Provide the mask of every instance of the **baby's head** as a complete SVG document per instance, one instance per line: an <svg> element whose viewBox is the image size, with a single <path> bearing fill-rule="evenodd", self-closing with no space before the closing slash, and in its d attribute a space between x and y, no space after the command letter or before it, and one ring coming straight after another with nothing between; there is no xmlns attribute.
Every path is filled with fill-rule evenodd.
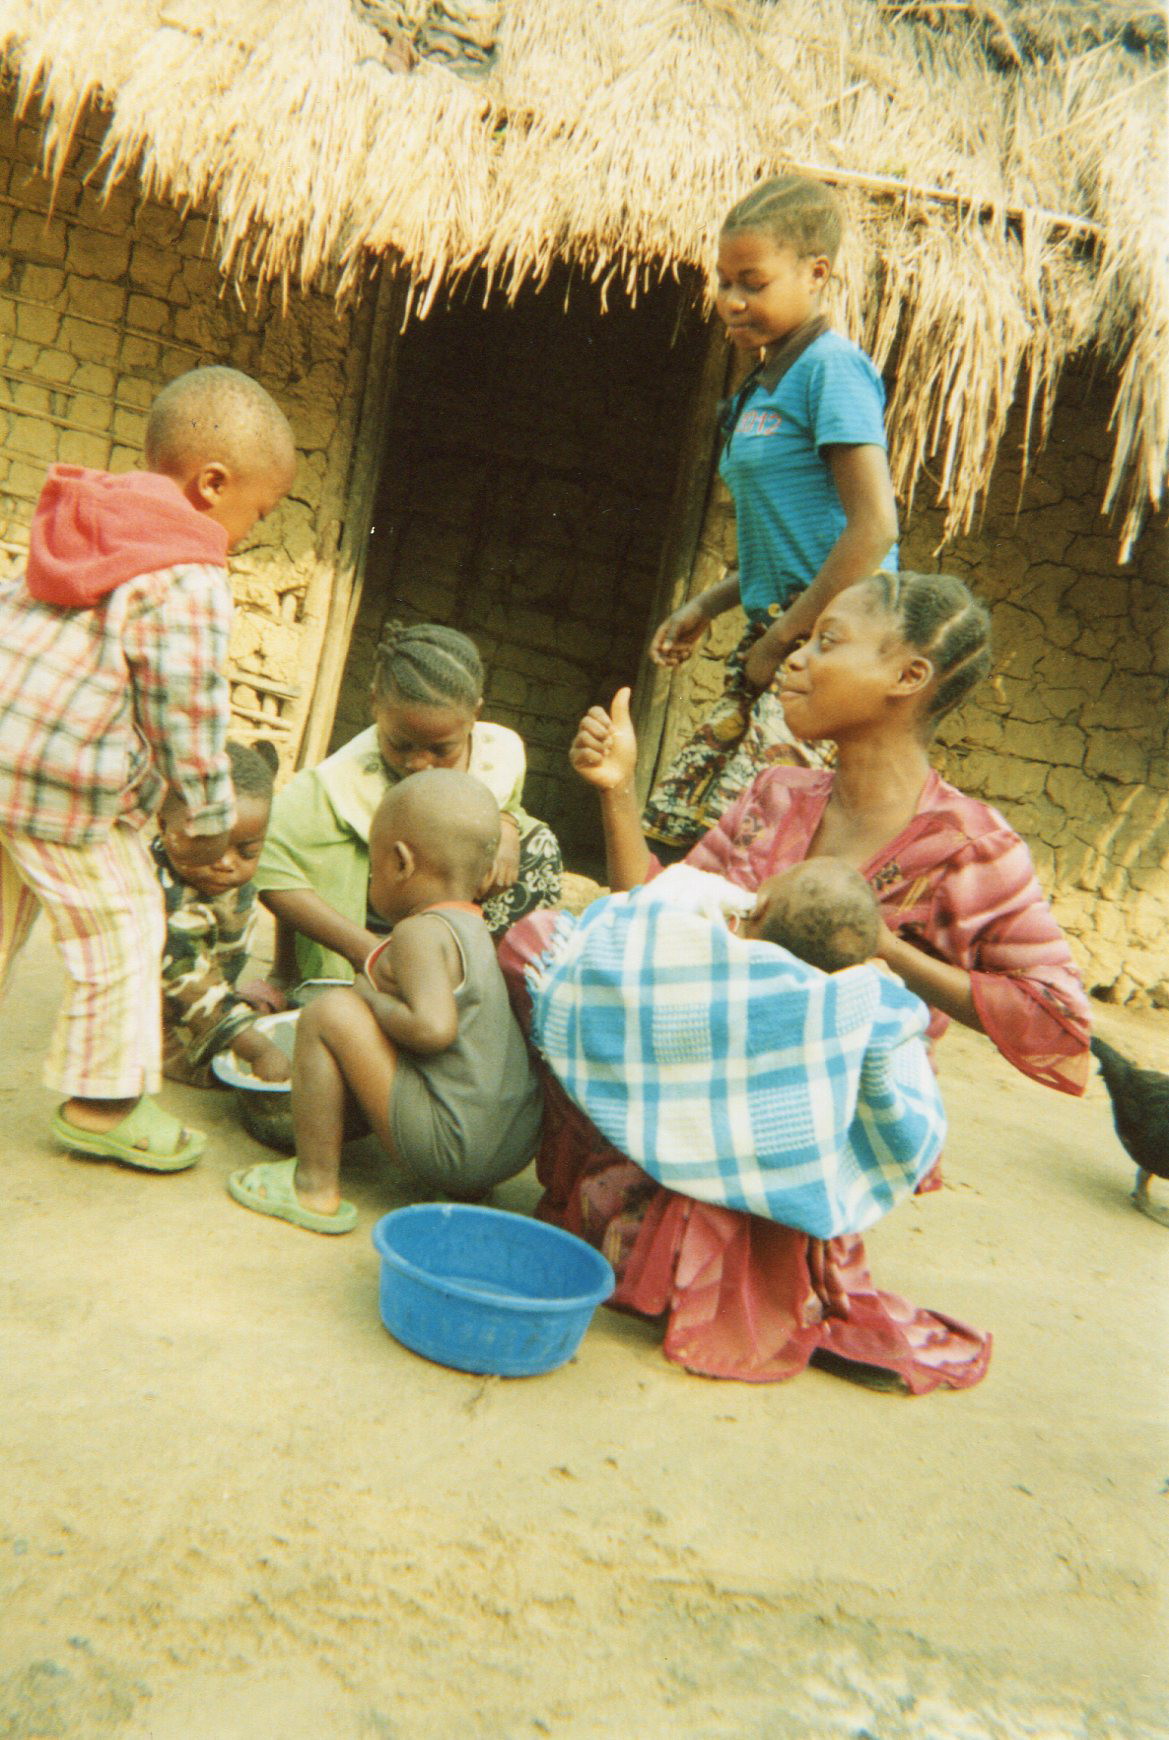
<svg viewBox="0 0 1169 1740"><path fill-rule="evenodd" d="M500 814L495 798L478 779L454 769L432 768L404 778L388 790L375 813L370 832L370 903L391 925L431 900L475 901L486 886L500 841Z"/></svg>
<svg viewBox="0 0 1169 1740"><path fill-rule="evenodd" d="M248 375L223 365L193 369L172 381L154 400L148 417L145 441L147 467L173 479L193 506L225 529L232 548L279 502L292 483L296 464L295 442L288 420L267 391Z"/></svg>
<svg viewBox="0 0 1169 1740"><path fill-rule="evenodd" d="M831 973L870 959L877 950L880 926L879 909L871 887L860 872L834 858L810 858L761 883L755 908L740 930L746 937L778 944L809 964Z"/></svg>
<svg viewBox="0 0 1169 1740"><path fill-rule="evenodd" d="M274 782L272 765L258 749L235 742L228 742L227 749L236 801L236 817L225 852L214 863L201 865L190 862L190 838L181 830L186 808L173 792L166 799L159 817L160 835L169 861L178 879L210 898L242 886L252 878L267 833Z"/></svg>

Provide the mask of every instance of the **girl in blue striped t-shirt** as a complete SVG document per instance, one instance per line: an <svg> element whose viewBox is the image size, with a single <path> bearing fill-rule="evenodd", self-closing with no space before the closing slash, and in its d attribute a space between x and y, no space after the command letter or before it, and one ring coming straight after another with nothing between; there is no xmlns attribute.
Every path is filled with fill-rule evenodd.
<svg viewBox="0 0 1169 1740"><path fill-rule="evenodd" d="M706 722L675 758L646 807L642 823L660 856L682 856L758 773L769 765L822 765L817 749L792 740L771 684L780 666L835 594L881 567L896 567L897 516L886 456L883 383L873 363L857 345L830 329L820 307L842 236L842 215L830 189L801 175L765 180L730 210L719 238L717 308L733 347L760 359L723 412L720 472L735 501L739 568L679 608L657 628L649 655L658 666L673 668L690 657L715 617L741 603L747 617L746 631L728 661L725 691Z"/></svg>

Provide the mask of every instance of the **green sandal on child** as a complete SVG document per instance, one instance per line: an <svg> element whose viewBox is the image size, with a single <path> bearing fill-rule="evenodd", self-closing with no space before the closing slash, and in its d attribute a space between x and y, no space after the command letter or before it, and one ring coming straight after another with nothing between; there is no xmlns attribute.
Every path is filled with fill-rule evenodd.
<svg viewBox="0 0 1169 1740"><path fill-rule="evenodd" d="M343 1234L353 1230L357 1219L357 1208L343 1199L335 1213L326 1214L307 1208L297 1197L293 1182L298 1160L294 1159L261 1162L230 1175L227 1189L235 1201L256 1212L280 1219L310 1231L328 1234Z"/></svg>
<svg viewBox="0 0 1169 1740"><path fill-rule="evenodd" d="M64 1103L59 1109L52 1123L53 1132L66 1147L88 1157L113 1159L140 1169L162 1173L182 1170L192 1166L203 1152L207 1139L204 1133L185 1126L148 1096L143 1096L122 1120L107 1131L92 1131L75 1125L64 1117Z"/></svg>

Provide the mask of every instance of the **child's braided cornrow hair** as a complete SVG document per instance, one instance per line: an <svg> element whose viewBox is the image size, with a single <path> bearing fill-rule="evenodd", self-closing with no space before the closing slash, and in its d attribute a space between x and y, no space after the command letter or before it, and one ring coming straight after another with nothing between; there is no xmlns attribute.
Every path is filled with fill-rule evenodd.
<svg viewBox="0 0 1169 1740"><path fill-rule="evenodd" d="M824 184L804 175L790 174L761 181L730 209L722 225L722 234L737 234L748 231L759 232L776 244L792 246L803 257L822 254L834 261L840 245L844 224L842 209L834 193Z"/></svg>
<svg viewBox="0 0 1169 1740"><path fill-rule="evenodd" d="M880 571L870 582L878 591L884 610L897 621L904 643L927 655L936 671L937 681L925 718L931 727L958 705L991 668L990 615L961 580L951 575Z"/></svg>
<svg viewBox="0 0 1169 1740"><path fill-rule="evenodd" d="M274 786L274 765L267 755L257 747L243 744L230 739L225 746L230 765L233 786L237 795L255 797L267 802L271 802Z"/></svg>
<svg viewBox="0 0 1169 1740"><path fill-rule="evenodd" d="M484 674L481 657L473 642L459 631L437 624L408 625L395 619L384 626L376 649L373 686L376 697L394 696L409 702L460 707L474 713L483 696Z"/></svg>

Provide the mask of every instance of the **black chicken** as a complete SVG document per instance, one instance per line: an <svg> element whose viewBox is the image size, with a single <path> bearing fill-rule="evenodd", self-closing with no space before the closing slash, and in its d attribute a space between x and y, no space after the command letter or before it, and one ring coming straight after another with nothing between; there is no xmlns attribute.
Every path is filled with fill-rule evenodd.
<svg viewBox="0 0 1169 1740"><path fill-rule="evenodd" d="M1097 1059L1112 1103L1114 1123L1120 1141L1137 1166L1137 1180L1131 1197L1136 1207L1163 1225L1169 1225L1169 1213L1153 1204L1148 1196L1151 1175L1169 1179L1169 1075L1136 1066L1102 1040L1093 1036L1090 1047Z"/></svg>

